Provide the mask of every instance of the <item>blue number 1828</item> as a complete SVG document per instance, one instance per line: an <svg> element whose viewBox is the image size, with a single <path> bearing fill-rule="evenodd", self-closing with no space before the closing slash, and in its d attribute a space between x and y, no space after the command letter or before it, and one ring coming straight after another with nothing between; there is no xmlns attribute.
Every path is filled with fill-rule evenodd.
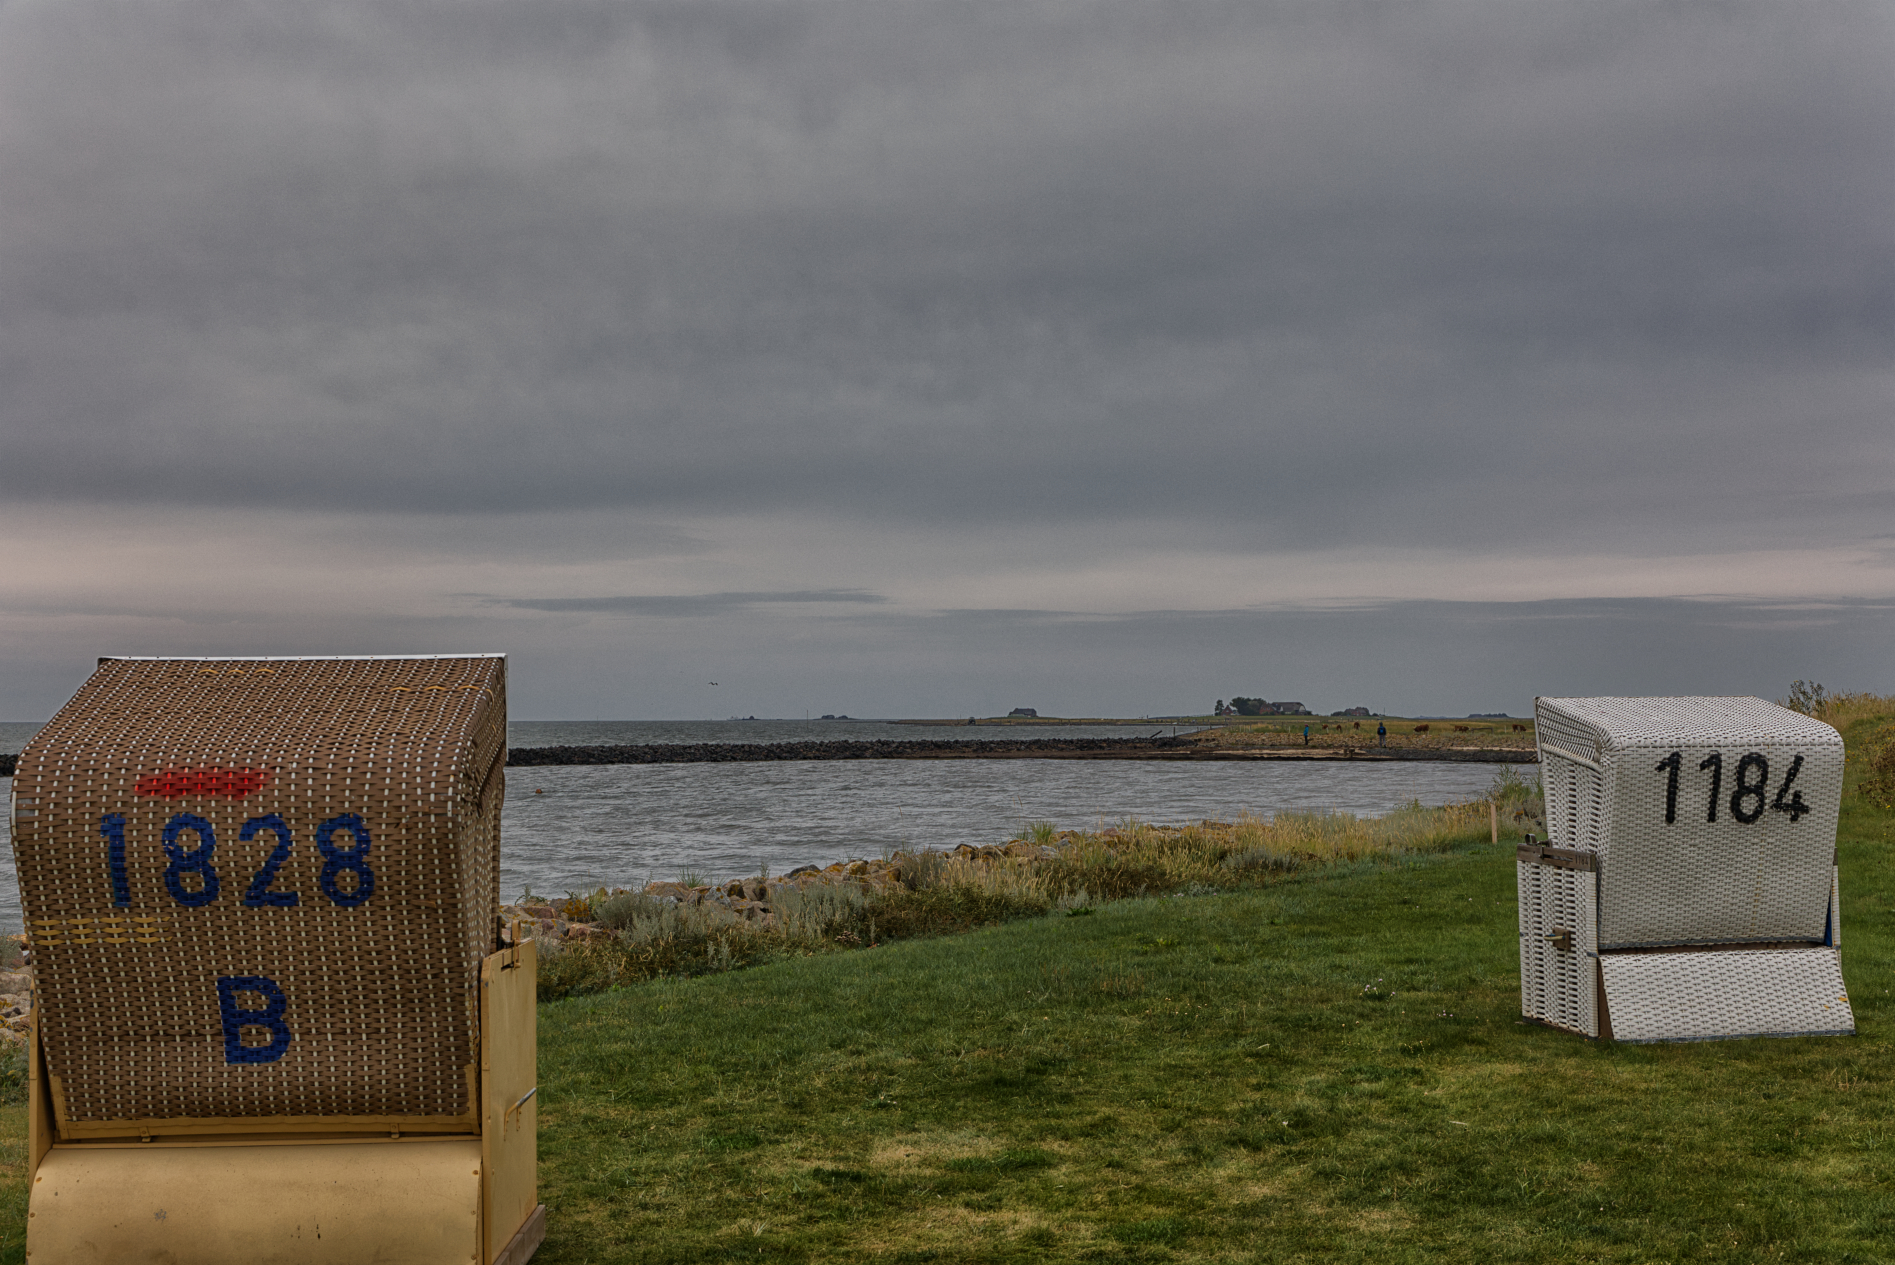
<svg viewBox="0 0 1895 1265"><path fill-rule="evenodd" d="M165 824L161 842L168 861L162 879L175 903L188 908L204 907L216 901L223 887L216 866L218 842L211 822L195 814L178 812ZM357 813L345 813L321 823L316 832L317 846L324 859L319 884L325 896L338 908L355 908L367 902L376 890L375 875L369 861L372 838L364 819ZM262 835L275 838L275 846L245 888L241 903L249 908L288 908L300 904L298 892L271 890L279 871L291 855L294 844L291 829L279 814L269 814L248 819L241 828L238 840L247 843ZM107 846L108 881L114 907L131 905L131 883L124 814L112 813L101 816L99 830ZM334 839L339 832L352 837L353 847L338 847ZM194 846L186 847L187 835L195 837Z"/></svg>

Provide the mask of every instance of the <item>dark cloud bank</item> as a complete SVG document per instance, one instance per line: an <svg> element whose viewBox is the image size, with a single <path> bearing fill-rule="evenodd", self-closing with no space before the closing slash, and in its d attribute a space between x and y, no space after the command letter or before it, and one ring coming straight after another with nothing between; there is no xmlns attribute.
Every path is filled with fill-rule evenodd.
<svg viewBox="0 0 1895 1265"><path fill-rule="evenodd" d="M1127 700L1248 686L1350 702L1521 706L1535 689L1773 689L1827 655L1857 683L1883 669L1860 648L1885 634L1891 439L1895 98L1889 9L1880 5L807 3L76 3L0 8L0 494L11 504L521 516L514 552L536 547L526 516L585 511L707 521L726 513L797 515L864 533L1002 525L1049 570L1065 561L1048 530L1136 513L1221 554L1397 546L1627 557L1880 547L1881 577L1794 628L1766 599L1780 580L1764 566L1738 602L1460 603L1450 582L1435 601L1350 612L1257 612L1269 584L1176 615L881 610L874 593L913 563L892 553L877 574L803 572L778 586L723 571L642 590L582 581L510 599L512 643L543 678L541 713L588 706L573 664L610 643L683 664L708 640L826 690L874 679L864 710L935 709L1001 678L994 704L1051 687ZM483 616L388 612L384 622L289 634L260 616L245 645L292 651L399 627L434 638L480 634ZM16 708L55 695L30 628L15 631ZM727 634L669 632L612 617L727 616ZM473 545L443 547L441 595L467 591ZM877 617L901 638L860 647ZM651 715L630 687L610 704Z"/></svg>

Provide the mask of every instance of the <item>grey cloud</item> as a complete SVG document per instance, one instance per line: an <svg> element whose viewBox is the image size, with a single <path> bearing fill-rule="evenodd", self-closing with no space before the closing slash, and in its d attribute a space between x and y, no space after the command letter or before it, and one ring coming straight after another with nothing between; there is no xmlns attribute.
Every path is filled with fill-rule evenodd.
<svg viewBox="0 0 1895 1265"><path fill-rule="evenodd" d="M827 589L817 590L761 592L725 592L690 595L656 595L555 598L495 598L493 603L511 608L554 613L590 613L671 616L699 616L720 615L760 605L787 604L880 604L888 600L883 596L855 589Z"/></svg>
<svg viewBox="0 0 1895 1265"><path fill-rule="evenodd" d="M861 716L964 716L1032 705L1051 715L1130 715L1195 713L1233 692L1299 699L1323 713L1359 704L1395 714L1525 713L1536 694L1780 694L1799 676L1837 689L1889 691L1887 648L1895 634L1889 602L1831 602L1813 627L1802 604L1670 599L1395 603L1349 610L1138 611L1119 615L1048 611L905 611L875 602L832 601L799 621L794 604L727 602L695 612L724 618L639 620L552 617L535 607L466 602L451 616L427 617L383 603L334 613L254 609L247 619L199 626L121 614L59 624L55 636L34 636L17 621L9 628L6 672L0 673L0 718L44 719L87 677L98 654L315 654L509 650L510 701L517 718L649 718L844 711Z"/></svg>
<svg viewBox="0 0 1895 1265"><path fill-rule="evenodd" d="M1883 371L1895 314L1888 17L1874 6L1704 8L1096 4L475 4L75 4L0 9L1 376L6 495L391 509L615 507L682 512L805 505L861 521L1070 520L1133 498L1252 547L1341 542L1666 541L1669 548L1828 541L1870 529L1892 472Z"/></svg>

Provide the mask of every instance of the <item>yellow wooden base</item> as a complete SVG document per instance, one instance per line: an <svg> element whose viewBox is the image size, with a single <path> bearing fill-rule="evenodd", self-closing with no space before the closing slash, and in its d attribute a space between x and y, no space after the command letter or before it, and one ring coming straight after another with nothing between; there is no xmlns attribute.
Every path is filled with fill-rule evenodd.
<svg viewBox="0 0 1895 1265"><path fill-rule="evenodd" d="M343 1143L330 1145L56 1146L41 1162L33 1179L29 1207L28 1261L35 1265L159 1263L349 1265L370 1261L424 1265L481 1265L481 1164L478 1138Z"/></svg>

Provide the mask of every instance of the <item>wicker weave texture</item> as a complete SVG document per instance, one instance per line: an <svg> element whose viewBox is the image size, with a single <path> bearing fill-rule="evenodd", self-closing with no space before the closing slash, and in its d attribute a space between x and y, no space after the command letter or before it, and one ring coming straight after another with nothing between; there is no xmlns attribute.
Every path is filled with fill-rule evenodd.
<svg viewBox="0 0 1895 1265"><path fill-rule="evenodd" d="M505 751L505 672L500 656L319 660L107 660L19 756L12 843L38 972L41 1028L62 1134L98 1134L111 1122L214 1122L251 1119L409 1120L413 1127L474 1123L469 1071L478 1056L478 966L494 945L498 908L498 837Z"/></svg>
<svg viewBox="0 0 1895 1265"><path fill-rule="evenodd" d="M1517 862L1519 903L1522 1015L1560 1028L1590 1036L1599 1035L1596 1009L1595 874L1523 860Z"/></svg>
<svg viewBox="0 0 1895 1265"><path fill-rule="evenodd" d="M1740 698L1541 698L1535 706L1549 829L1558 845L1599 854L1599 942L1602 950L1663 945L1794 941L1823 942L1832 880L1834 841L1842 785L1843 751L1840 735L1825 724L1761 700Z"/></svg>
<svg viewBox="0 0 1895 1265"><path fill-rule="evenodd" d="M1614 1038L1626 1041L1676 1041L1775 1035L1848 1035L1856 1030L1836 951L1821 947L1806 949L1660 952L1607 955L1601 958Z"/></svg>

